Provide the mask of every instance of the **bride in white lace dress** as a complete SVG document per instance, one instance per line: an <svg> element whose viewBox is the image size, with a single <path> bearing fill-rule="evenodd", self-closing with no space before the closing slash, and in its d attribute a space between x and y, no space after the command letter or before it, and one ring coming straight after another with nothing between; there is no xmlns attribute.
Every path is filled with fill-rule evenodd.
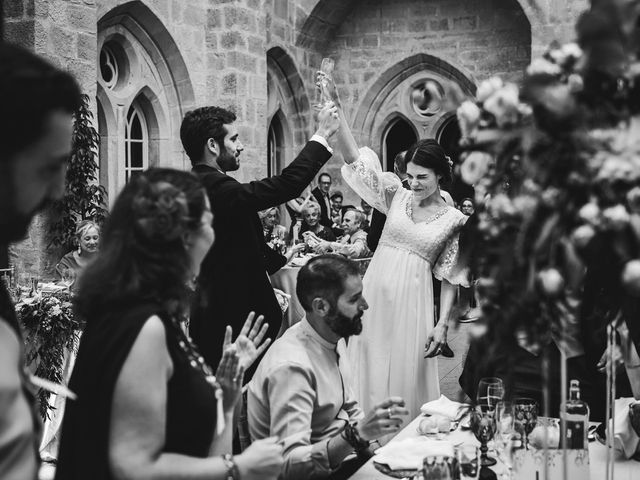
<svg viewBox="0 0 640 480"><path fill-rule="evenodd" d="M439 398L440 392L436 354L440 354L446 340L450 314L456 294L456 284L468 285L466 274L456 267L458 254L458 234L467 217L455 208L446 205L440 194L439 181L451 176L450 166L443 150L435 140L421 140L406 153L407 173L411 190L404 189L399 178L393 173L383 172L377 155L368 148L358 149L341 110L342 121L335 145L346 163L342 168L344 179L355 192L368 203L387 215L387 220L377 249L363 279L364 295L370 307L363 317L363 334L349 338L348 354L353 386L361 406L365 412L382 399L392 396L402 396L411 415L417 416L422 403ZM432 274L442 281L439 323L434 327L434 300Z"/></svg>

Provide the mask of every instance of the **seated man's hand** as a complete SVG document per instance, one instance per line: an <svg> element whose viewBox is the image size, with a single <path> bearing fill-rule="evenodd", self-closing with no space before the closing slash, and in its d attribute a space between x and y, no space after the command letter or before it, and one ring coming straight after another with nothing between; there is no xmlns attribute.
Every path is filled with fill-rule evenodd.
<svg viewBox="0 0 640 480"><path fill-rule="evenodd" d="M361 420L357 424L358 433L362 439L369 441L377 439L385 435L396 433L400 428L403 422L402 417L409 414L408 410L404 408L405 402L401 397L391 397L379 404Z"/></svg>
<svg viewBox="0 0 640 480"><path fill-rule="evenodd" d="M318 254L324 254L330 251L330 243L327 241L322 241L314 248L314 252Z"/></svg>

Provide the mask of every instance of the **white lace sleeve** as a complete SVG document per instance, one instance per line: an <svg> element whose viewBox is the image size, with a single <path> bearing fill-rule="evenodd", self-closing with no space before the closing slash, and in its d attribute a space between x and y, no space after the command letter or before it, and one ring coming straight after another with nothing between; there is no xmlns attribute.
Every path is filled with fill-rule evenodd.
<svg viewBox="0 0 640 480"><path fill-rule="evenodd" d="M433 275L439 280L445 280L454 285L460 285L468 288L470 285L468 268L459 261L459 231L466 221L466 217L461 217L458 220L453 234L449 237L432 270Z"/></svg>
<svg viewBox="0 0 640 480"><path fill-rule="evenodd" d="M401 188L401 181L394 173L388 172L383 172L377 155L371 149L364 147L359 150L360 154L359 159L349 165L343 165L341 172L343 177L346 182L356 193L359 196L376 209L385 214L387 213L392 200L397 190Z"/></svg>

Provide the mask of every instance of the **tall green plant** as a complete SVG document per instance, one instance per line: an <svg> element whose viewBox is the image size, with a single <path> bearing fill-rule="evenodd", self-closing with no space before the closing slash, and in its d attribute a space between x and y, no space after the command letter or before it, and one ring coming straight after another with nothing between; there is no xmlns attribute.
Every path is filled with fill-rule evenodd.
<svg viewBox="0 0 640 480"><path fill-rule="evenodd" d="M99 142L99 134L93 126L93 115L89 108L89 97L84 94L82 104L75 114L73 137L73 146L66 176L66 185L64 197L53 205L52 221L49 228L49 246L54 248L58 247L68 251L74 247L75 225L77 221L88 219L101 223L108 213L105 207L106 191L104 187L97 184L97 176L98 164L96 159Z"/></svg>

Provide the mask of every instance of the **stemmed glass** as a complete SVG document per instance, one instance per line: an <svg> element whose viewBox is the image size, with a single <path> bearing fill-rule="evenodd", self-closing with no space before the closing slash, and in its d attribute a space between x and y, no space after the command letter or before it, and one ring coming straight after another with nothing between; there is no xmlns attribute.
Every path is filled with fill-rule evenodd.
<svg viewBox="0 0 640 480"><path fill-rule="evenodd" d="M74 269L67 267L62 267L60 270L61 278L61 282L68 290L72 286L75 281L76 277L76 272Z"/></svg>
<svg viewBox="0 0 640 480"><path fill-rule="evenodd" d="M494 440L498 454L501 458L508 470L507 478L511 479L512 465L512 441L514 434L514 408L512 402L502 401L498 403L496 410L497 426L497 433Z"/></svg>
<svg viewBox="0 0 640 480"><path fill-rule="evenodd" d="M315 107L316 110L321 110L327 102L331 100L330 96L327 91L328 83L332 77L335 64L334 60L327 57L322 59L320 70L326 75L327 79L323 79L318 87L317 92L317 99Z"/></svg>
<svg viewBox="0 0 640 480"><path fill-rule="evenodd" d="M481 444L480 450L481 454L481 460L480 465L484 467L492 466L497 463L495 459L487 455L488 450L487 443L492 440L496 432L496 409L491 407L487 404L482 404L472 408L470 415L470 421L471 429L477 439Z"/></svg>
<svg viewBox="0 0 640 480"><path fill-rule="evenodd" d="M522 445L526 448L528 448L528 435L532 432L536 425L538 412L538 405L536 401L530 398L516 398L514 401L514 420L515 430L521 435L522 441Z"/></svg>
<svg viewBox="0 0 640 480"><path fill-rule="evenodd" d="M486 405L491 408L495 408L498 402L502 401L504 397L504 386L502 380L497 377L484 377L479 382L476 398L479 405Z"/></svg>

